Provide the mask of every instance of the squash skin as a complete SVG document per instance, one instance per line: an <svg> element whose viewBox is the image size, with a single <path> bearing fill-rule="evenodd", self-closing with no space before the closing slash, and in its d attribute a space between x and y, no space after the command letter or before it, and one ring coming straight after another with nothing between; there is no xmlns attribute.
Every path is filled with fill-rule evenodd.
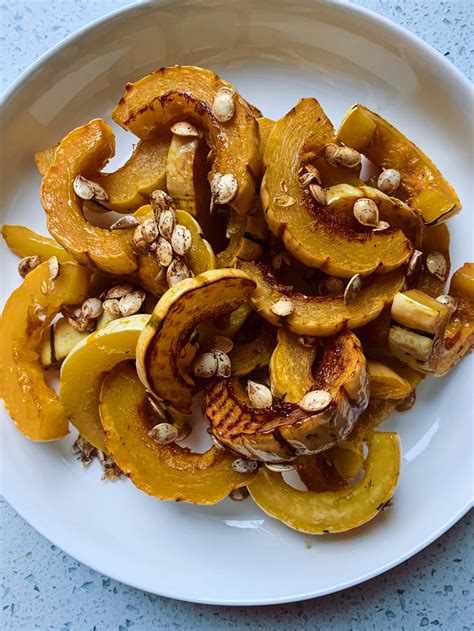
<svg viewBox="0 0 474 631"><path fill-rule="evenodd" d="M362 152L373 162L382 169L394 168L401 173L400 191L408 198L407 203L422 215L426 224L433 224L444 221L461 210L461 204L456 192L434 164L419 148L386 120L362 105L356 104L347 113L338 131L337 140Z"/></svg>
<svg viewBox="0 0 474 631"><path fill-rule="evenodd" d="M362 289L352 304L346 306L342 296L307 296L292 291L287 287L278 284L272 271L262 263L239 262L238 267L247 273L256 283L256 288L251 297L251 303L254 309L271 324L278 325L282 324L282 319L271 311L272 304L285 295L291 299L294 305L294 311L284 319L285 325L294 333L299 335L322 336L331 336L346 328L353 329L360 327L377 318L384 306L392 301L393 297L403 284L404 271L400 268L386 274L374 276L371 284Z"/></svg>
<svg viewBox="0 0 474 631"><path fill-rule="evenodd" d="M23 258L27 256L35 255L39 255L42 263L53 256L57 256L59 263L71 262L75 261L68 254L55 240L37 233L24 226L10 225L2 225L2 235L8 246L14 253Z"/></svg>
<svg viewBox="0 0 474 631"><path fill-rule="evenodd" d="M158 302L148 323L139 338L137 348L137 372L143 384L154 396L175 411L186 414L190 414L192 397L196 389L195 383L185 371L189 366L178 365L178 359L193 331L204 320L230 315L241 304L246 301L255 284L245 273L238 270L225 270L210 270L193 278L182 281L167 291Z"/></svg>
<svg viewBox="0 0 474 631"><path fill-rule="evenodd" d="M129 365L121 365L105 378L100 395L100 415L104 426L111 455L121 469L139 489L161 500L185 501L195 504L213 504L225 498L232 490L248 484L255 476L255 472L246 474L236 473L232 468L233 456L213 446L205 453L194 453L190 450L176 444L160 445L147 435L153 425L147 412L146 392L139 380L133 367Z"/></svg>
<svg viewBox="0 0 474 631"><path fill-rule="evenodd" d="M9 413L20 431L32 441L47 441L61 438L68 434L68 417L55 392L45 383L45 373L39 358L39 349L42 333L49 325L62 306L80 303L86 298L89 285L89 271L72 263L61 264L59 275L54 282L50 280L48 265L45 261L28 274L21 285L11 294L4 308L0 323L0 330L2 342L0 353L0 394ZM43 309L45 314L43 322L38 316L35 307ZM41 291L42 287L48 287L46 295Z"/></svg>
<svg viewBox="0 0 474 631"><path fill-rule="evenodd" d="M97 267L103 271L115 274L124 274L134 272L137 268L136 258L131 248L123 236L105 229L93 226L87 222L82 213L82 201L76 195L73 189L74 178L79 174L92 179L114 153L114 138L111 128L102 119L95 119L89 123L70 132L61 142L56 150L53 163L45 175L41 187L41 200L47 216L48 231L73 258L83 265Z"/></svg>
<svg viewBox="0 0 474 631"><path fill-rule="evenodd" d="M316 535L348 531L370 521L393 496L398 481L400 465L400 442L397 434L391 433L372 432L367 438L368 448L368 456L364 464L365 477L350 488L323 492L299 491L287 485L280 474L272 472L265 468L260 469L254 481L248 485L250 494L259 507L271 516L277 518L288 526L298 531Z"/></svg>
<svg viewBox="0 0 474 631"><path fill-rule="evenodd" d="M216 173L232 173L237 179L237 194L229 205L242 215L250 212L255 194L260 169L258 124L254 115L246 101L235 91L234 101L235 111L233 118L226 123L220 123L212 113L212 104L217 91L223 87L233 87L211 71L192 66L175 66L160 69L131 84L127 84L126 91L111 115L116 123L143 139L153 137L176 122L187 120L203 129L207 144L214 151L215 157L208 179L211 184Z"/></svg>
<svg viewBox="0 0 474 631"><path fill-rule="evenodd" d="M386 231L365 233L355 231L339 220L328 209L317 204L307 188L302 188L298 179L299 171L309 160L308 155L318 155L334 137L334 129L316 99L302 99L287 115L277 122L271 133L265 152L264 161L267 167L261 186L261 198L266 220L271 231L283 240L286 247L296 258L307 266L319 268L331 275L348 279L357 273L366 276L374 272L381 273L395 269L408 260L414 247L401 231L390 228ZM292 204L285 206L281 198L294 200ZM284 182L288 190L284 193L282 188Z"/></svg>

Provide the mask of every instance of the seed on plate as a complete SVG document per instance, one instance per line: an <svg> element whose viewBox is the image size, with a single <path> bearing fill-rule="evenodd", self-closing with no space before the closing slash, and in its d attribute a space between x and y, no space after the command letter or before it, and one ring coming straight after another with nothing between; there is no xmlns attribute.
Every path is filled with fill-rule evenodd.
<svg viewBox="0 0 474 631"><path fill-rule="evenodd" d="M52 281L53 281L59 276L60 270L60 265L57 257L56 256L52 256L48 261L48 266L49 276Z"/></svg>
<svg viewBox="0 0 474 631"><path fill-rule="evenodd" d="M258 467L258 462L254 460L242 459L236 459L232 464L233 470L238 473L247 473L255 471Z"/></svg>
<svg viewBox="0 0 474 631"><path fill-rule="evenodd" d="M347 306L352 303L360 291L362 287L362 276L359 274L355 274L349 281L345 289L344 294L344 301Z"/></svg>
<svg viewBox="0 0 474 631"><path fill-rule="evenodd" d="M448 295L444 294L437 297L436 300L442 304L446 305L452 312L456 311L459 305L459 300L455 297Z"/></svg>
<svg viewBox="0 0 474 631"><path fill-rule="evenodd" d="M167 210L171 207L173 201L172 197L168 195L164 190L157 189L150 194L150 205L151 205L155 215L155 220L158 221L162 211Z"/></svg>
<svg viewBox="0 0 474 631"><path fill-rule="evenodd" d="M177 224L174 228L171 239L171 244L172 248L177 255L183 256L187 254L191 248L192 244L192 238L191 233L188 228L182 225Z"/></svg>
<svg viewBox="0 0 474 631"><path fill-rule="evenodd" d="M158 237L159 233L158 229L158 225L154 219L148 219L143 222L141 226L141 230L142 236L146 243L149 244L153 243Z"/></svg>
<svg viewBox="0 0 474 631"><path fill-rule="evenodd" d="M210 378L214 376L217 370L218 366L217 358L214 353L210 352L208 353L204 353L198 356L194 362L193 371L195 376L203 378Z"/></svg>
<svg viewBox="0 0 474 631"><path fill-rule="evenodd" d="M328 391L324 390L313 390L304 395L297 404L300 408L306 411L310 412L314 412L322 410L326 408L330 403L332 399L331 395Z"/></svg>
<svg viewBox="0 0 474 631"><path fill-rule="evenodd" d="M227 354L220 350L214 349L212 352L216 358L217 364L216 375L220 377L228 378L231 374L231 363L229 358Z"/></svg>
<svg viewBox="0 0 474 631"><path fill-rule="evenodd" d="M133 241L136 248L139 252L144 254L148 252L150 244L145 240L142 231L142 226L138 225L135 230L133 236Z"/></svg>
<svg viewBox="0 0 474 631"><path fill-rule="evenodd" d="M73 188L78 197L84 200L109 201L109 196L105 190L97 183L87 179L81 175L77 175L74 180L73 184Z"/></svg>
<svg viewBox="0 0 474 631"><path fill-rule="evenodd" d="M339 149L339 145L338 145L334 143L330 143L325 146L324 151L324 157L327 163L332 166L337 166L337 165L334 160L334 158Z"/></svg>
<svg viewBox="0 0 474 631"><path fill-rule="evenodd" d="M166 239L170 242L176 223L176 217L175 212L171 209L166 209L168 210L163 210L159 218L158 226L160 234Z"/></svg>
<svg viewBox="0 0 474 631"><path fill-rule="evenodd" d="M171 132L177 136L188 137L199 137L199 133L195 127L191 123L184 121L175 123L171 127Z"/></svg>
<svg viewBox="0 0 474 631"><path fill-rule="evenodd" d="M214 349L221 351L225 353L228 353L232 351L234 345L232 339L226 336L222 336L216 335L213 339L212 345Z"/></svg>
<svg viewBox="0 0 474 631"><path fill-rule="evenodd" d="M274 198L274 202L278 205L282 207L288 207L292 205L294 205L296 200L291 196L286 194L283 194L279 195Z"/></svg>
<svg viewBox="0 0 474 631"><path fill-rule="evenodd" d="M442 253L435 251L428 253L426 260L426 264L427 268L430 273L438 278L443 281L445 280L447 273L447 263L446 259Z"/></svg>
<svg viewBox="0 0 474 631"><path fill-rule="evenodd" d="M227 122L233 118L235 110L234 98L235 92L231 88L223 87L219 89L214 98L212 106L212 112L219 122Z"/></svg>
<svg viewBox="0 0 474 631"><path fill-rule="evenodd" d="M336 165L346 168L353 168L357 166L361 163L361 154L356 150L346 146L343 146L338 148L333 157L333 161L334 161Z"/></svg>
<svg viewBox="0 0 474 631"><path fill-rule="evenodd" d="M353 210L354 217L361 225L371 227L378 227L380 222L379 217L379 210L377 204L372 200L368 198L360 198L354 203Z"/></svg>
<svg viewBox="0 0 474 631"><path fill-rule="evenodd" d="M122 297L119 302L119 308L121 313L124 317L133 315L139 312L143 303L145 299L145 292L140 289L132 292Z"/></svg>
<svg viewBox="0 0 474 631"><path fill-rule="evenodd" d="M179 259L174 259L167 269L167 281L169 286L171 287L184 280L190 277L190 272L188 268L184 262Z"/></svg>
<svg viewBox="0 0 474 631"><path fill-rule="evenodd" d="M38 255L31 255L21 259L18 265L18 271L21 277L25 278L27 274L32 271L40 264L41 260Z"/></svg>
<svg viewBox="0 0 474 631"><path fill-rule="evenodd" d="M119 305L119 301L116 297L111 299L106 299L103 303L103 309L106 314L113 318L121 317L121 313Z"/></svg>
<svg viewBox="0 0 474 631"><path fill-rule="evenodd" d="M406 398L399 402L396 406L396 410L399 412L404 412L409 410L415 405L416 401L416 392L417 391L413 390L412 391Z"/></svg>
<svg viewBox="0 0 474 631"><path fill-rule="evenodd" d="M139 224L138 220L132 215L125 215L120 218L110 226L109 230L123 230L132 227L138 226Z"/></svg>
<svg viewBox="0 0 474 631"><path fill-rule="evenodd" d="M345 284L343 280L339 278L335 277L329 277L320 281L318 285L319 294L322 296L335 295L340 295L344 294L345 288Z"/></svg>
<svg viewBox="0 0 474 631"><path fill-rule="evenodd" d="M223 175L216 173L212 181L211 189L213 202L220 205L230 203L237 193L238 183L236 178L231 172Z"/></svg>
<svg viewBox="0 0 474 631"><path fill-rule="evenodd" d="M271 407L273 401L273 397L270 389L266 386L262 384L257 383L253 381L249 380L247 383L247 393L250 401L255 408L262 409Z"/></svg>
<svg viewBox="0 0 474 631"><path fill-rule="evenodd" d="M121 283L114 286L107 291L105 295L105 299L110 299L115 298L119 299L135 290L134 287L131 283Z"/></svg>
<svg viewBox="0 0 474 631"><path fill-rule="evenodd" d="M322 206L326 205L327 201L325 192L320 185L312 182L309 186L309 190L313 198L316 202Z"/></svg>
<svg viewBox="0 0 474 631"><path fill-rule="evenodd" d="M285 463L265 463L266 468L273 472L281 473L283 472L290 471L295 469L295 466L293 464Z"/></svg>
<svg viewBox="0 0 474 631"><path fill-rule="evenodd" d="M380 221L378 225L378 226L373 228L373 232L379 232L384 231L390 228L390 224L388 222L384 221Z"/></svg>
<svg viewBox="0 0 474 631"><path fill-rule="evenodd" d="M401 180L400 172L395 169L384 169L380 174L377 181L377 185L380 190L386 194L391 194L399 187Z"/></svg>
<svg viewBox="0 0 474 631"><path fill-rule="evenodd" d="M406 273L406 277L410 277L414 275L418 270L420 268L422 256L422 252L416 249L415 249L412 254L407 265Z"/></svg>
<svg viewBox="0 0 474 631"><path fill-rule="evenodd" d="M291 300L285 296L283 296L274 303L271 307L272 312L276 315L284 317L289 315L294 311L294 306Z"/></svg>
<svg viewBox="0 0 474 631"><path fill-rule="evenodd" d="M159 262L163 267L168 267L171 263L173 259L173 250L171 244L164 238L160 236L157 242L156 255Z"/></svg>
<svg viewBox="0 0 474 631"><path fill-rule="evenodd" d="M232 490L229 494L229 498L234 501L242 501L246 500L249 496L249 492L246 487L242 487L237 489Z"/></svg>
<svg viewBox="0 0 474 631"><path fill-rule="evenodd" d="M178 436L178 429L173 425L169 423L159 423L152 428L148 433L149 437L159 444L163 445L167 445L175 442Z"/></svg>
<svg viewBox="0 0 474 631"><path fill-rule="evenodd" d="M94 319L100 316L103 310L103 305L101 300L94 297L92 297L85 300L82 304L81 310L82 316L86 319Z"/></svg>

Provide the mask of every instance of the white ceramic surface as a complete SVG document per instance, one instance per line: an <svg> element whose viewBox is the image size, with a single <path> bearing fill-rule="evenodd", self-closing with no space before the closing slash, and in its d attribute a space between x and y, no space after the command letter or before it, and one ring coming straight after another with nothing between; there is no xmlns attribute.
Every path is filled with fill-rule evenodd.
<svg viewBox="0 0 474 631"><path fill-rule="evenodd" d="M454 268L472 257L471 113L472 91L466 79L431 48L395 25L361 9L337 3L281 2L176 1L144 3L100 21L59 45L18 80L6 96L2 111L2 222L22 223L44 231L44 218L38 198L39 179L32 161L33 152L57 142L69 129L99 115L108 118L126 83L162 65L190 63L212 68L234 84L268 116L280 117L302 96L316 96L336 124L350 105L358 100L381 113L422 146L455 185L466 207L461 215L450 222ZM19 513L55 544L93 568L142 589L180 599L219 604L266 604L315 597L366 580L409 557L442 533L468 509L472 501L472 389L473 363L470 357L443 380L426 380L419 389L417 406L409 413L395 417L385 426L400 432L403 450L402 474L393 507L367 526L346 535L313 538L293 532L265 515L249 501L204 507L159 502L139 492L129 483L103 484L96 466L84 472L71 453L71 438L52 444L32 444L21 436L2 410L1 437L1 492ZM16 260L2 244L1 289L3 300L17 284ZM130 150L132 138L117 129L118 151L111 167L120 163Z"/></svg>

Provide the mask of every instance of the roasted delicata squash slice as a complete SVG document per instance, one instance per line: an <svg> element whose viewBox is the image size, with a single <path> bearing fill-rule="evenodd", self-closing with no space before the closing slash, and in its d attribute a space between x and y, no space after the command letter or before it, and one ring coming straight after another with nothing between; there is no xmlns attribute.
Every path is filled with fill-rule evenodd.
<svg viewBox="0 0 474 631"><path fill-rule="evenodd" d="M321 341L321 362L315 371L312 385L309 391L326 391L325 404L316 411L308 411L299 405L277 399L270 407L264 408L253 407L243 391L237 379L216 379L204 393L203 411L210 425L211 432L217 441L236 452L253 459L271 462L291 461L298 455L316 453L330 447L347 436L358 418L368 404L368 383L365 358L358 340L352 332L344 332L333 338Z"/></svg>
<svg viewBox="0 0 474 631"><path fill-rule="evenodd" d="M61 367L60 380L60 400L70 421L87 441L102 451L108 453L105 434L99 416L99 401L100 389L105 375L121 362L134 359L138 338L151 316L141 314L114 320L102 329L91 334L76 346L68 355Z"/></svg>
<svg viewBox="0 0 474 631"><path fill-rule="evenodd" d="M314 382L312 368L316 358L317 348L316 340L312 343L306 343L303 338L299 338L285 327L279 327L277 337L277 344L271 357L270 366L270 376L272 393L279 398L291 403L297 403L311 388Z"/></svg>
<svg viewBox="0 0 474 631"><path fill-rule="evenodd" d="M247 375L256 370L263 368L269 364L276 342L276 333L275 328L268 324L266 321L262 320L254 338L248 341L235 341L233 347L229 354L233 374L239 377Z"/></svg>
<svg viewBox="0 0 474 631"><path fill-rule="evenodd" d="M444 293L447 279L451 268L449 247L450 245L450 233L447 225L445 223L425 227L421 249L422 253L419 266L415 271L413 278L413 287L420 290L434 298ZM442 273L434 274L428 267L432 265L433 257L441 263L441 267Z"/></svg>
<svg viewBox="0 0 474 631"><path fill-rule="evenodd" d="M233 456L213 446L206 453L194 453L189 449L175 444L161 445L148 435L157 419L152 415L145 390L139 379L133 366L122 364L105 378L100 395L100 415L106 434L110 454L121 469L139 489L159 499L166 500L184 501L196 504L213 504L223 499L233 490L250 483L255 476L255 472L245 473L237 473L232 469Z"/></svg>
<svg viewBox="0 0 474 631"><path fill-rule="evenodd" d="M412 392L412 387L409 381L395 371L395 370L379 361L369 360L367 364L370 386L370 391L371 397L382 399L388 399L393 400L404 399Z"/></svg>
<svg viewBox="0 0 474 631"><path fill-rule="evenodd" d="M394 433L373 432L367 437L368 455L364 463L364 477L353 485L337 491L315 492L298 490L288 485L279 473L272 472L263 467L259 471L255 479L248 487L252 497L259 507L271 516L278 519L293 529L310 534L319 534L343 532L350 530L370 521L393 496L398 482L400 463L400 445L398 435Z"/></svg>
<svg viewBox="0 0 474 631"><path fill-rule="evenodd" d="M52 280L48 264L44 262L28 274L21 285L12 293L4 308L0 323L0 332L2 341L0 353L0 393L6 408L21 432L31 440L44 441L59 439L68 434L68 416L56 394L46 383L44 370L40 362L39 348L43 332L63 306L80 303L86 298L89 285L90 272L84 268L72 263L60 264L58 276Z"/></svg>
<svg viewBox="0 0 474 631"><path fill-rule="evenodd" d="M39 256L42 263L55 255L60 263L71 262L75 261L55 240L37 233L23 226L11 225L3 225L2 230L2 235L9 248L16 254L21 257L31 256L35 255Z"/></svg>
<svg viewBox="0 0 474 631"><path fill-rule="evenodd" d="M102 119L97 119L72 131L62 140L55 152L53 163L44 177L41 188L41 200L47 216L48 230L60 245L77 261L87 266L93 266L110 273L123 274L134 272L137 268L136 256L130 246L120 233L91 225L83 216L82 201L76 194L73 185L76 176L81 175L89 179L93 179L114 153L114 138L111 128Z"/></svg>
<svg viewBox="0 0 474 631"><path fill-rule="evenodd" d="M394 356L418 371L435 376L443 376L466 354L474 347L474 263L467 263L453 275L449 294L436 300L418 290L413 290L397 294L392 305L392 314L393 324L390 330L389 339L390 349Z"/></svg>
<svg viewBox="0 0 474 631"><path fill-rule="evenodd" d="M427 225L444 221L461 210L461 203L454 188L450 185L430 159L398 130L380 116L358 103L350 109L339 128L337 138L340 142L361 152L370 160L382 169L395 169L400 173L401 179L399 190L408 198L407 203L422 215Z"/></svg>
<svg viewBox="0 0 474 631"><path fill-rule="evenodd" d="M127 89L112 115L116 123L143 139L151 138L162 133L178 122L190 122L202 131L207 144L213 152L214 158L209 177L214 204L227 203L240 214L246 214L251 211L260 170L259 134L257 121L247 103L230 84L221 80L214 72L191 66L175 66L161 69L132 84L127 84Z"/></svg>
<svg viewBox="0 0 474 631"><path fill-rule="evenodd" d="M246 299L256 284L241 270L221 269L207 271L200 275L180 282L169 290L159 300L147 325L140 336L137 348L137 368L139 376L146 388L158 399L179 412L186 414L190 413L192 397L196 390L195 383L186 370L192 366L177 365L179 357L185 348L191 335L202 321L231 315Z"/></svg>
<svg viewBox="0 0 474 631"><path fill-rule="evenodd" d="M251 304L260 315L272 324L277 325L284 323L293 332L299 335L320 336L330 336L345 328L354 329L374 320L381 312L385 305L390 303L403 284L404 271L400 268L386 274L374 276L350 304L346 304L343 295L319 296L306 296L278 283L272 271L262 263L248 262L239 262L238 267L247 273L256 283L256 287L251 296ZM275 305L283 299L288 308L288 315L279 315Z"/></svg>
<svg viewBox="0 0 474 631"><path fill-rule="evenodd" d="M235 211L231 211L227 222L226 235L228 239L227 247L217 255L217 265L220 267L233 267L238 260L250 261L259 259L263 251L268 235L268 228L266 224L260 202L256 197L254 212L244 217L239 215Z"/></svg>
<svg viewBox="0 0 474 631"><path fill-rule="evenodd" d="M306 165L311 163L309 156L320 154L326 145L333 140L334 132L332 125L316 99L302 99L287 115L277 122L271 133L265 152L264 160L266 169L261 189L261 197L267 223L274 234L282 239L287 249L300 261L310 267L320 268L331 275L348 278L355 274L368 275L374 272L385 272L395 269L408 260L413 250L412 244L400 230L390 228L383 231L360 232L352 229L337 218L336 214L313 197L308 186L302 185L300 176Z"/></svg>
<svg viewBox="0 0 474 631"><path fill-rule="evenodd" d="M260 142L260 151L262 159L264 155L267 143L272 130L275 124L274 120L267 117L258 117L257 120L259 130Z"/></svg>

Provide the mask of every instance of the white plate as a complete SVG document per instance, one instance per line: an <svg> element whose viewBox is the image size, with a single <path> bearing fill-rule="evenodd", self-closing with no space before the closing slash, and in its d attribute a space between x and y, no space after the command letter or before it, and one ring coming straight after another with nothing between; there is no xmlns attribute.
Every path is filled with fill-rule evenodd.
<svg viewBox="0 0 474 631"><path fill-rule="evenodd" d="M350 105L359 100L388 118L429 154L459 191L466 210L451 222L454 267L471 258L472 216L470 111L472 95L467 80L435 51L399 27L356 6L300 0L292 3L275 1L237 3L214 1L143 3L113 14L63 42L23 75L7 95L2 112L3 164L2 222L21 223L44 231L43 213L38 199L40 179L31 160L34 152L56 142L73 127L100 115L108 119L126 84L163 65L192 64L213 68L233 83L268 116L281 117L301 96L316 96L337 125ZM24 439L2 411L1 435L3 492L8 502L42 534L74 557L97 570L126 583L159 594L185 600L218 604L265 604L304 599L325 594L359 583L401 562L439 536L465 513L471 502L471 472L472 360L466 359L443 381L427 380L419 389L419 401L413 412L391 419L389 427L400 432L403 449L403 467L393 507L367 526L346 535L312 538L294 532L263 514L252 502L232 503L229 499L212 508L160 502L139 492L131 483L102 484L97 466L84 472L71 453L71 438L52 444L34 444ZM4 299L17 284L16 260L2 244L2 294ZM132 140L120 131L116 164L125 156Z"/></svg>

